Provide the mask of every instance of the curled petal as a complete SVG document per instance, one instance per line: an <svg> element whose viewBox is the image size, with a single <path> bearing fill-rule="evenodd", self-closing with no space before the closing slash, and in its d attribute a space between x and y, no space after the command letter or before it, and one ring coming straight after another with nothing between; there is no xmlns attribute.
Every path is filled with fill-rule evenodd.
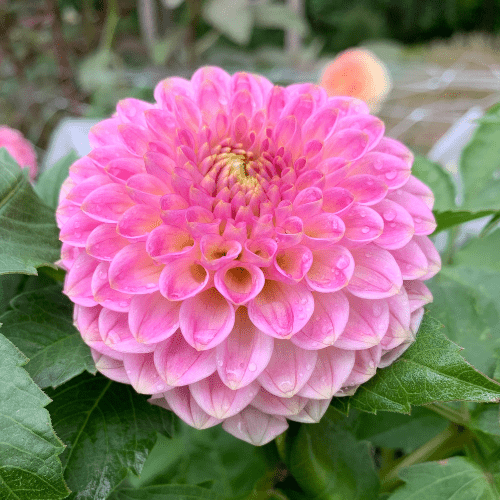
<svg viewBox="0 0 500 500"><path fill-rule="evenodd" d="M158 292L155 292L151 294L141 295L134 295L131 300L128 317L129 327L132 334L139 342L146 344L155 344L168 338L174 334L179 326L179 317L180 303L167 300Z"/></svg>
<svg viewBox="0 0 500 500"><path fill-rule="evenodd" d="M233 306L214 288L210 288L192 297L184 300L181 305L179 315L180 329L186 341L197 350L207 350L212 348L221 343L229 334L233 329L235 318L235 314Z"/></svg>
<svg viewBox="0 0 500 500"><path fill-rule="evenodd" d="M404 186L404 190L422 200L429 209L432 210L434 203L434 194L430 188L421 181L414 176L410 176L408 180Z"/></svg>
<svg viewBox="0 0 500 500"><path fill-rule="evenodd" d="M202 236L200 242L200 247L203 265L208 269L218 269L238 257L242 249L241 243L234 240L227 240L215 234L209 234Z"/></svg>
<svg viewBox="0 0 500 500"><path fill-rule="evenodd" d="M368 207L362 206L358 204L354 204L349 211L341 216L345 224L345 237L351 241L362 242L372 241L379 237L382 234L384 226L384 222L381 216L374 210Z"/></svg>
<svg viewBox="0 0 500 500"><path fill-rule="evenodd" d="M313 263L305 279L310 288L319 292L326 293L338 291L347 285L352 278L355 267L355 262L349 250L339 245L330 248L317 250L313 251Z"/></svg>
<svg viewBox="0 0 500 500"><path fill-rule="evenodd" d="M213 417L219 419L224 419L232 416L238 413L244 408L250 404L255 397L259 389L258 384L254 382L246 386L239 389L233 390L227 387L220 379L217 373L209 377L190 385L190 391L195 400L204 411Z"/></svg>
<svg viewBox="0 0 500 500"><path fill-rule="evenodd" d="M366 247L351 250L356 265L351 279L347 288L349 292L356 296L368 299L378 299L392 296L397 294L403 283L402 273L394 257L389 252L374 245L367 245Z"/></svg>
<svg viewBox="0 0 500 500"><path fill-rule="evenodd" d="M260 294L248 303L248 314L253 324L263 332L277 338L288 338L301 329L307 323L311 316L314 308L314 300L310 291L305 286L300 283L296 285L285 285L280 282L267 280Z"/></svg>
<svg viewBox="0 0 500 500"><path fill-rule="evenodd" d="M362 349L366 349L379 344L381 340L386 333L389 325L389 307L386 300L370 300L360 299L353 296L349 296L349 319L343 332L335 343L335 347L342 349L358 350Z"/></svg>
<svg viewBox="0 0 500 500"><path fill-rule="evenodd" d="M132 296L118 291L111 288L109 284L108 271L110 266L109 262L100 262L94 272L92 277L91 286L92 291L95 301L108 308L118 312L127 312L129 309L130 303Z"/></svg>
<svg viewBox="0 0 500 500"><path fill-rule="evenodd" d="M431 302L432 302L433 298L432 294L428 288L419 280L404 281L404 286L408 295L409 301L410 312L412 313L418 309Z"/></svg>
<svg viewBox="0 0 500 500"><path fill-rule="evenodd" d="M126 384L131 384L130 380L127 375L123 360L116 359L105 355L91 348L91 353L97 370L108 378L114 381Z"/></svg>
<svg viewBox="0 0 500 500"><path fill-rule="evenodd" d="M368 150L369 150L376 146L383 136L384 135L385 127L384 123L379 119L371 115L367 114L365 115L353 115L344 117L339 120L337 126L339 130L347 128L356 129L365 132L369 137Z"/></svg>
<svg viewBox="0 0 500 500"><path fill-rule="evenodd" d="M66 196L66 199L76 205L80 206L86 197L93 191L99 187L110 183L111 181L107 175L97 174L86 179L76 184L69 192Z"/></svg>
<svg viewBox="0 0 500 500"><path fill-rule="evenodd" d="M111 118L102 121L93 126L92 127L89 132L89 140L90 144L93 148L97 148L100 146L108 146L112 144L121 144L121 138L118 131L118 127L121 121L117 118Z"/></svg>
<svg viewBox="0 0 500 500"><path fill-rule="evenodd" d="M206 413L197 403L193 397L188 387L177 387L163 394L170 409L185 422L189 425L197 429L204 429L212 427L220 423L221 421ZM152 404L158 404L154 399Z"/></svg>
<svg viewBox="0 0 500 500"><path fill-rule="evenodd" d="M73 265L65 277L64 292L74 303L84 306L89 307L95 306L98 303L94 300L91 285L93 274L99 262L95 259L84 252L82 252L76 259Z"/></svg>
<svg viewBox="0 0 500 500"><path fill-rule="evenodd" d="M298 332L291 339L292 342L301 348L314 350L321 349L333 344L344 330L349 316L349 303L344 293L340 291L332 293L323 293L313 292L314 304L314 311L308 323Z"/></svg>
<svg viewBox="0 0 500 500"><path fill-rule="evenodd" d="M276 252L274 260L274 266L270 268L267 273L270 278L285 282L286 283L293 284L301 281L312 265L313 257L311 250L307 247L303 245L296 245L296 246L279 250Z"/></svg>
<svg viewBox="0 0 500 500"><path fill-rule="evenodd" d="M245 242L242 254L242 261L262 267L269 267L273 261L273 258L278 248L276 241L270 238L259 238L250 240L250 239Z"/></svg>
<svg viewBox="0 0 500 500"><path fill-rule="evenodd" d="M142 173L131 176L126 183L126 189L131 199L138 203L159 207L161 197L170 190L163 181L156 177L147 173Z"/></svg>
<svg viewBox="0 0 500 500"><path fill-rule="evenodd" d="M178 333L157 345L154 352L154 362L159 374L166 383L170 386L182 386L194 383L207 377L216 371L215 354L215 350L198 351L189 345L180 333Z"/></svg>
<svg viewBox="0 0 500 500"><path fill-rule="evenodd" d="M256 265L233 261L226 265L215 273L214 279L214 283L218 291L228 300L237 306L246 303L251 300L259 294L264 286L265 280L263 272Z"/></svg>
<svg viewBox="0 0 500 500"><path fill-rule="evenodd" d="M297 393L301 396L316 400L329 399L341 388L352 370L355 360L355 351L339 349L335 347L329 347L318 352L318 357L315 368L309 379L302 389Z"/></svg>
<svg viewBox="0 0 500 500"><path fill-rule="evenodd" d="M207 284L210 276L206 269L201 265L188 258L180 259L169 262L165 265L159 279L159 287L161 294L169 300L175 301L187 299L194 296L203 290Z"/></svg>
<svg viewBox="0 0 500 500"><path fill-rule="evenodd" d="M249 318L246 308L241 307L236 310L234 328L225 341L218 345L216 350L217 370L221 379L226 386L234 390L246 386L256 379L266 367L272 355L274 343L273 338L258 330Z"/></svg>
<svg viewBox="0 0 500 500"><path fill-rule="evenodd" d="M131 123L127 124L122 124L118 125L118 132L121 137L121 141L132 154L139 156L143 156L146 152L148 148L148 144L152 137L151 136L149 130Z"/></svg>
<svg viewBox="0 0 500 500"><path fill-rule="evenodd" d="M324 146L325 156L328 157L340 157L346 160L351 161L361 157L368 149L370 142L370 137L366 132L350 128L341 130L337 129L329 138L325 140Z"/></svg>
<svg viewBox="0 0 500 500"><path fill-rule="evenodd" d="M159 278L162 271L162 266L159 266L147 253L145 247L145 243L139 242L128 245L117 253L111 262L109 270L109 278L111 287L124 293L137 294L152 293L158 289Z"/></svg>
<svg viewBox="0 0 500 500"><path fill-rule="evenodd" d="M317 351L302 349L285 340L275 341L273 354L267 366L258 379L262 386L270 393L282 397L291 397L299 392L311 375L315 367L318 354Z"/></svg>
<svg viewBox="0 0 500 500"><path fill-rule="evenodd" d="M303 241L310 249L323 248L328 247L339 241L343 236L346 228L342 219L333 213L324 212L306 220L304 226L304 237Z"/></svg>
<svg viewBox="0 0 500 500"><path fill-rule="evenodd" d="M123 364L130 383L139 394L149 394L162 393L172 389L160 377L154 364L154 357L153 353L139 354L124 354Z"/></svg>
<svg viewBox="0 0 500 500"><path fill-rule="evenodd" d="M291 420L303 423L318 423L322 417L326 412L330 404L331 399L327 399L315 400L313 399L308 401L308 402L304 407L298 414L288 417Z"/></svg>
<svg viewBox="0 0 500 500"><path fill-rule="evenodd" d="M296 395L289 398L280 397L270 393L261 387L251 405L264 413L275 415L279 415L287 417L298 414L304 407L308 401L307 399Z"/></svg>
<svg viewBox="0 0 500 500"><path fill-rule="evenodd" d="M237 414L225 420L222 425L223 429L234 436L256 446L261 446L271 441L276 437L284 432L288 427L285 417L274 416L264 413L250 406L249 406Z"/></svg>
<svg viewBox="0 0 500 500"><path fill-rule="evenodd" d="M133 175L144 172L145 168L144 161L142 158L121 158L119 159L115 159L110 161L105 168L105 170L109 177L116 182L123 184Z"/></svg>
<svg viewBox="0 0 500 500"><path fill-rule="evenodd" d="M164 224L152 230L148 237L146 244L146 250L151 257L157 261L163 263L168 263L181 257L191 256L195 247L195 243L190 233L184 229L166 224Z"/></svg>
<svg viewBox="0 0 500 500"><path fill-rule="evenodd" d="M354 202L354 196L346 189L339 187L332 187L323 191L323 211L335 214L339 216L347 212L350 208Z"/></svg>
<svg viewBox="0 0 500 500"><path fill-rule="evenodd" d="M412 239L415 230L413 219L409 213L400 205L390 200L386 199L372 207L382 218L384 222L384 226L382 234L374 242L381 247L390 250L397 249L403 247Z"/></svg>

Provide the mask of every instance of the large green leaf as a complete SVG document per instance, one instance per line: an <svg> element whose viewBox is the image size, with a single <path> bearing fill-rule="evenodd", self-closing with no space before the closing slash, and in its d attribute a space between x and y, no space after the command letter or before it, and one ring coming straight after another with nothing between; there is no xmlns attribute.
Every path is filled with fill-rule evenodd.
<svg viewBox="0 0 500 500"><path fill-rule="evenodd" d="M436 462L430 462L414 465L400 472L400 478L407 483L388 498L391 500L498 500L500 493L496 488L488 473L484 472L477 464L464 457L454 457Z"/></svg>
<svg viewBox="0 0 500 500"><path fill-rule="evenodd" d="M465 349L460 354L477 369L489 376L493 376L496 363L494 349L500 346L500 309L497 309L495 302L475 287L457 281L446 275L446 271L437 275L428 285L434 295L434 301L427 306L429 313L444 325L444 335Z"/></svg>
<svg viewBox="0 0 500 500"><path fill-rule="evenodd" d="M466 400L480 402L495 402L500 400L500 385L479 372L467 363L459 353L460 347L447 339L439 322L426 314L419 329L416 342L395 362L387 368L380 370L371 380L359 387L355 395L344 398L334 398L331 403L340 410L346 412L351 405L364 411L375 413L379 410L383 410L410 413L411 405L420 405L438 401Z"/></svg>
<svg viewBox="0 0 500 500"><path fill-rule="evenodd" d="M22 367L28 359L8 340L0 333L0 499L5 500L56 500L64 498L70 493L64 482L61 462L58 457L65 447L53 432L48 411L44 407L51 401L30 378Z"/></svg>
<svg viewBox="0 0 500 500"><path fill-rule="evenodd" d="M454 255L454 264L476 268L485 268L498 271L500 277L500 257L499 253L500 245L500 228L485 237L472 239Z"/></svg>
<svg viewBox="0 0 500 500"><path fill-rule="evenodd" d="M456 210L449 210L442 212L438 211L434 213L437 225L437 226L433 234L435 234L455 226L463 224L470 221L486 217L498 213L493 210L486 210L475 212L467 211L458 209Z"/></svg>
<svg viewBox="0 0 500 500"><path fill-rule="evenodd" d="M59 258L60 252L59 231L56 225L53 210L41 202L28 181L26 176L4 149L0 149L0 274L12 273L37 274L36 268L45 265L53 266L53 262Z"/></svg>
<svg viewBox="0 0 500 500"><path fill-rule="evenodd" d="M500 103L491 108L480 123L472 139L463 151L460 164L464 189L464 208L469 210L500 209Z"/></svg>
<svg viewBox="0 0 500 500"><path fill-rule="evenodd" d="M57 162L47 170L42 173L37 182L35 189L43 201L49 206L53 208L57 208L60 189L62 184L69 174L69 167L79 158L76 152L72 151Z"/></svg>
<svg viewBox="0 0 500 500"><path fill-rule="evenodd" d="M315 425L302 425L295 437L287 435L286 439L292 441L288 444L287 465L291 473L297 482L311 500L369 500L376 499L379 485L374 465L369 443L365 441L358 441L347 423L347 419L330 407L327 412L319 423Z"/></svg>
<svg viewBox="0 0 500 500"><path fill-rule="evenodd" d="M54 427L57 433L66 444L67 448L61 457L65 470L65 478L68 485L75 493L74 499L104 499L126 476L129 471L140 474L145 461L157 438L157 432L170 433L172 424L172 414L161 408L147 403L146 397L136 393L131 386L113 382L100 375L94 376L82 374L56 389L47 391L53 401L48 408L51 414Z"/></svg>
<svg viewBox="0 0 500 500"><path fill-rule="evenodd" d="M419 155L415 155L415 157L412 168L412 174L431 188L435 196L434 210L439 211L443 211L453 209L456 205L455 200L456 194L456 190L454 182L450 174L439 165Z"/></svg>
<svg viewBox="0 0 500 500"><path fill-rule="evenodd" d="M116 491L110 496L110 500L217 500L221 498L215 493L208 489L197 486L187 485L166 484L162 485L147 486L136 489L130 488L121 488Z"/></svg>
<svg viewBox="0 0 500 500"><path fill-rule="evenodd" d="M62 293L59 284L48 288L21 294L12 300L11 305L12 309L0 316L0 321L4 335L20 349L30 360L25 368L41 388L45 388L50 386L55 387L62 384L86 370L95 374L95 367L88 347L83 341L78 331L73 325L72 317L73 305Z"/></svg>

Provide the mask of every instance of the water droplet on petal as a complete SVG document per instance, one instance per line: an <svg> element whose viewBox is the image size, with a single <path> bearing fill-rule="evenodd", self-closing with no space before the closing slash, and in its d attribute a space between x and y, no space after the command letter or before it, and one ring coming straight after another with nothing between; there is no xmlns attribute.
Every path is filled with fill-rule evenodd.
<svg viewBox="0 0 500 500"><path fill-rule="evenodd" d="M81 224L79 224L81 223L77 221L74 223L74 226L75 228L79 228Z"/></svg>
<svg viewBox="0 0 500 500"><path fill-rule="evenodd" d="M128 303L129 302L123 301L122 300L119 304L119 306L123 308L127 307Z"/></svg>
<svg viewBox="0 0 500 500"><path fill-rule="evenodd" d="M345 269L349 264L349 260L348 258L344 256L340 256L336 263L336 267L339 269Z"/></svg>
<svg viewBox="0 0 500 500"><path fill-rule="evenodd" d="M220 358L217 362L217 365L221 367L222 365L223 367L223 362Z"/></svg>
<svg viewBox="0 0 500 500"><path fill-rule="evenodd" d="M82 234L79 232L75 232L74 237L75 235L76 240L77 239L81 238Z"/></svg>
<svg viewBox="0 0 500 500"><path fill-rule="evenodd" d="M368 226L364 226L361 230L361 231L363 234L367 234L369 232L369 228Z"/></svg>
<svg viewBox="0 0 500 500"><path fill-rule="evenodd" d="M255 372L257 369L257 365L254 363L250 363L248 367L249 371L251 372Z"/></svg>
<svg viewBox="0 0 500 500"><path fill-rule="evenodd" d="M416 224L420 224L422 221L423 220L419 217L416 217L415 216L414 221Z"/></svg>
<svg viewBox="0 0 500 500"><path fill-rule="evenodd" d="M393 210L388 210L383 213L383 218L388 221L390 221L394 220L396 216L396 212Z"/></svg>
<svg viewBox="0 0 500 500"><path fill-rule="evenodd" d="M147 283L146 286L146 288L150 289L155 288L156 285L153 283Z"/></svg>
<svg viewBox="0 0 500 500"><path fill-rule="evenodd" d="M397 172L394 170L390 171L385 173L385 177L389 180L393 180L397 175Z"/></svg>

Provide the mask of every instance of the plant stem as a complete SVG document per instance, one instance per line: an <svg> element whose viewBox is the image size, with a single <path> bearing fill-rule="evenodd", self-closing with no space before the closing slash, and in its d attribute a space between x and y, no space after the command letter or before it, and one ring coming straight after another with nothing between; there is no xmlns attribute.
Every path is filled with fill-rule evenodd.
<svg viewBox="0 0 500 500"><path fill-rule="evenodd" d="M431 410L449 420L459 425L466 426L469 421L469 416L460 411L456 410L445 404L439 402L435 402L428 405L423 406Z"/></svg>
<svg viewBox="0 0 500 500"><path fill-rule="evenodd" d="M106 19L105 26L102 33L101 38L100 44L102 50L110 51L112 47L112 44L115 32L119 19L119 8L117 0L108 0L107 3Z"/></svg>
<svg viewBox="0 0 500 500"><path fill-rule="evenodd" d="M447 265L451 265L453 261L453 257L455 252L456 241L459 235L460 230L460 226L455 226L450 230L449 235L449 240L446 248L443 255L443 264Z"/></svg>

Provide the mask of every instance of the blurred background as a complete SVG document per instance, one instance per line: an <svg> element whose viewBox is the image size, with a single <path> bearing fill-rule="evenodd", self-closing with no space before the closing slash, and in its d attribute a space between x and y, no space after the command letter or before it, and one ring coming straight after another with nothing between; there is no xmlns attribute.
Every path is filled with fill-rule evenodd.
<svg viewBox="0 0 500 500"><path fill-rule="evenodd" d="M190 76L194 69L205 64L219 65L230 72L241 70L262 73L277 84L308 81L318 82L323 69L340 52L348 48L362 46L371 50L386 66L391 76L392 89L376 112L385 121L387 134L402 141L417 153L427 154L453 171L453 154L470 135L476 121L489 106L500 100L500 0L339 0L0 0L0 123L18 129L36 146L39 159L50 164L63 154L54 151L78 146L82 135L95 120L112 113L118 100L129 96L152 101L152 91L158 81L170 75ZM50 143L60 141L57 147Z"/></svg>

